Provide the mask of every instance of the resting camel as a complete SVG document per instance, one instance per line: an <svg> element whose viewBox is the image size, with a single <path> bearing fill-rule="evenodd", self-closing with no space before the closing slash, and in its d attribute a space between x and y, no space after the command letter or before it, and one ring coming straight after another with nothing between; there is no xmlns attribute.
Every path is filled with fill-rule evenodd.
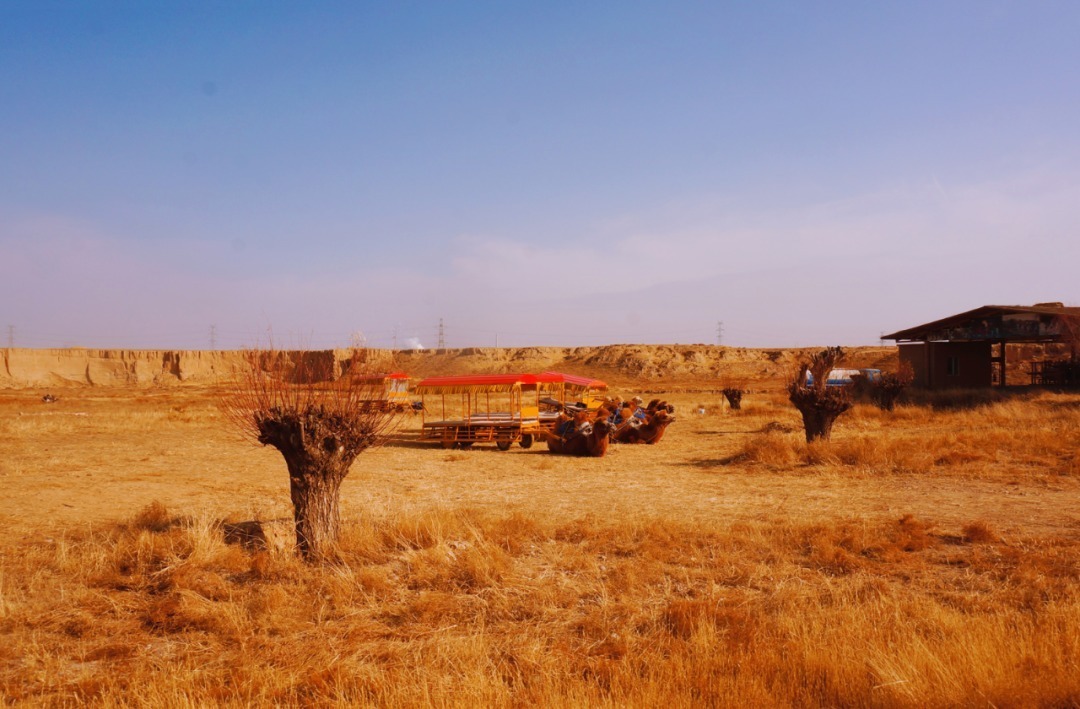
<svg viewBox="0 0 1080 709"><path fill-rule="evenodd" d="M621 397L605 397L603 405L604 408L613 413L618 412L622 407L623 402Z"/></svg>
<svg viewBox="0 0 1080 709"><path fill-rule="evenodd" d="M675 410L674 406L667 403L666 401L658 399L652 399L646 407L646 412L650 414L662 409L667 411L670 414L674 414Z"/></svg>
<svg viewBox="0 0 1080 709"><path fill-rule="evenodd" d="M616 432L614 437L615 443L635 443L654 444L660 441L668 425L674 421L675 417L665 408L659 408L656 412L649 415L644 423L638 426L627 425L619 428Z"/></svg>
<svg viewBox="0 0 1080 709"><path fill-rule="evenodd" d="M611 425L606 421L606 417L593 420L588 412L580 412L573 417L574 429L564 435L560 433L571 418L565 414L560 414L554 431L546 433L549 451L556 454L571 455L581 457L603 457L607 451L610 440Z"/></svg>

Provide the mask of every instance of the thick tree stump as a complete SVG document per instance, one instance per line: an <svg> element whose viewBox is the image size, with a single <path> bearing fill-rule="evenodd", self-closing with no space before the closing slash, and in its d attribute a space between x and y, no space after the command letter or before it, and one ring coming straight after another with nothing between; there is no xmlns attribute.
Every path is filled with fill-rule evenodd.
<svg viewBox="0 0 1080 709"><path fill-rule="evenodd" d="M830 390L820 390L804 388L791 393L790 399L802 415L807 443L819 438L829 440L835 420L852 406L848 392L842 388Z"/></svg>
<svg viewBox="0 0 1080 709"><path fill-rule="evenodd" d="M744 390L737 388L726 388L721 391L729 403L731 410L741 410L741 402L744 392Z"/></svg>
<svg viewBox="0 0 1080 709"><path fill-rule="evenodd" d="M264 413L259 422L260 432L259 442L277 448L285 459L289 473L298 551L304 558L315 560L331 555L340 533L340 487L358 453L369 445L368 435L349 426L349 422L341 416L317 407L310 407L301 413L273 410Z"/></svg>
<svg viewBox="0 0 1080 709"><path fill-rule="evenodd" d="M316 559L332 553L340 534L341 525L340 504L340 488L349 468L300 471L289 465L291 499L293 504L297 548L302 557Z"/></svg>

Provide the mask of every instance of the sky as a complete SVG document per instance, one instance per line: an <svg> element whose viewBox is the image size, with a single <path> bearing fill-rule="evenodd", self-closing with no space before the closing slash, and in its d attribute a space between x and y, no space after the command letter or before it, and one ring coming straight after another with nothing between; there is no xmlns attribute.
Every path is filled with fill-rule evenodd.
<svg viewBox="0 0 1080 709"><path fill-rule="evenodd" d="M1080 41L1080 3L1072 1L792 2L66 2L0 0L0 346L221 349L275 344L310 347L435 347L441 322L446 347L674 343L766 347L878 344L880 335L980 306L1057 301L1080 306Z"/></svg>

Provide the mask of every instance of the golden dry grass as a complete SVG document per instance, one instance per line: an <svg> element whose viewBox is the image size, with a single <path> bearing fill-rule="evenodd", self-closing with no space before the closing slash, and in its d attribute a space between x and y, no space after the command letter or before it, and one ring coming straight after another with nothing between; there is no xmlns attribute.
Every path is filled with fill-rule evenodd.
<svg viewBox="0 0 1080 709"><path fill-rule="evenodd" d="M902 406L892 415L862 405L840 419L832 442L806 445L795 413L779 394L748 394L741 413L722 409L718 398L689 393L674 398L680 416L659 446L622 447L600 460L560 459L537 449L448 451L414 442L415 420L392 445L362 454L342 490L346 533L337 564L306 566L279 547L257 552L223 542L226 523L288 518L288 484L277 452L247 446L222 427L212 391L63 391L60 403L44 406L33 391L0 392L0 478L6 491L0 517L8 533L0 546L0 697L21 704L104 704L655 705L1080 706L1080 476L1075 453L1080 442L1080 396L1038 392L962 409L945 405Z"/></svg>

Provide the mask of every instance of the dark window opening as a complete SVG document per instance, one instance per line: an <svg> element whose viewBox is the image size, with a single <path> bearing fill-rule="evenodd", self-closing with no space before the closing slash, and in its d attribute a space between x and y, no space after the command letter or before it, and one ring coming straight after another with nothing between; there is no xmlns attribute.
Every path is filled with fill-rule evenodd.
<svg viewBox="0 0 1080 709"><path fill-rule="evenodd" d="M947 358L947 376L959 376L959 357L951 356Z"/></svg>

